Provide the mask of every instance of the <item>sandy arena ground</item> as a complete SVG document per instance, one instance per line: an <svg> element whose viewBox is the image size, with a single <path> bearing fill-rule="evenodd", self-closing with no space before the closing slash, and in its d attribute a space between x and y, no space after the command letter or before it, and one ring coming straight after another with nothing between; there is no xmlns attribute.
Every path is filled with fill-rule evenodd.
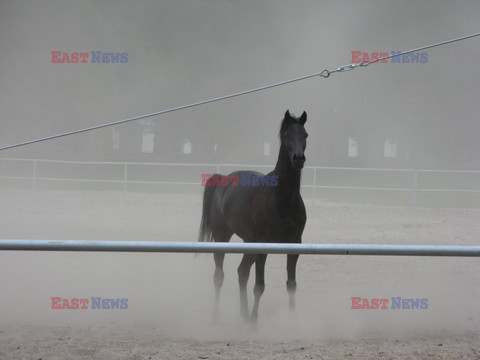
<svg viewBox="0 0 480 360"><path fill-rule="evenodd" d="M225 280L221 301L221 319L217 325L211 322L213 298L213 260L211 255L172 254L13 252L0 252L0 359L349 359L480 359L480 259L472 258L372 257L360 256L300 256L297 272L297 310L290 314L285 286L285 255L270 255L267 260L265 292L260 305L258 327L254 330L240 319L236 271L241 255L227 255L225 262ZM100 192L27 192L1 191L0 216L1 238L144 240L195 241L200 217L201 197L197 195L179 195ZM480 245L480 209L422 209L318 203L314 206L307 201L308 220L303 242ZM67 298L128 298L128 310L51 310L51 296ZM351 310L351 296L367 298L428 298L428 309L380 310ZM249 283L249 295L252 303L252 277Z"/></svg>

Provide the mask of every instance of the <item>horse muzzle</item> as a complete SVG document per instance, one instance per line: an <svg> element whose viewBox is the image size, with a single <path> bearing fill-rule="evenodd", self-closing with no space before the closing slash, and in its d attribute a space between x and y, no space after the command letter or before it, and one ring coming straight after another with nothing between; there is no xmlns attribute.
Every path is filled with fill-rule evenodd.
<svg viewBox="0 0 480 360"><path fill-rule="evenodd" d="M292 157L292 164L294 169L302 169L306 160L305 155L302 153L295 153Z"/></svg>

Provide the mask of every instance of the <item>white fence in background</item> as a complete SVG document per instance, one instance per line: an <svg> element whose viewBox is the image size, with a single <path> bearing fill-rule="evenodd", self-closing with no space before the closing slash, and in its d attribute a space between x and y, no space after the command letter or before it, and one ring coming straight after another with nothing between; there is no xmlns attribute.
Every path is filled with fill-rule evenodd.
<svg viewBox="0 0 480 360"><path fill-rule="evenodd" d="M90 162L30 159L2 158L0 162L0 187L40 189L76 188L83 189L104 189L126 191L161 191L170 186L170 191L180 191L188 187L194 191L201 191L201 174L221 173L226 174L236 170L255 169L261 172L272 171L273 165L227 164L148 163L124 162ZM430 170L334 167L319 167L305 166L302 175L302 191L305 197L311 198L314 202L318 199L329 199L347 202L351 199L362 199L364 203L374 198L391 199L390 203L415 206L419 205L419 195L439 206L459 206L480 207L480 171Z"/></svg>

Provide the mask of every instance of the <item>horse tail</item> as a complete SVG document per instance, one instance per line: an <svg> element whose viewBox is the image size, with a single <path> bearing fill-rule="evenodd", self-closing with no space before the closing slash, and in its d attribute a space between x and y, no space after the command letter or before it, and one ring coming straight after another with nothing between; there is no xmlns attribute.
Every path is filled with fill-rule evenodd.
<svg viewBox="0 0 480 360"><path fill-rule="evenodd" d="M205 188L203 198L203 203L202 214L199 232L198 242L209 242L214 241L212 234L212 230L211 226L212 224L211 213L211 209L213 200L213 196L215 191L217 187L210 184L213 178L222 176L218 174L213 174L207 182Z"/></svg>

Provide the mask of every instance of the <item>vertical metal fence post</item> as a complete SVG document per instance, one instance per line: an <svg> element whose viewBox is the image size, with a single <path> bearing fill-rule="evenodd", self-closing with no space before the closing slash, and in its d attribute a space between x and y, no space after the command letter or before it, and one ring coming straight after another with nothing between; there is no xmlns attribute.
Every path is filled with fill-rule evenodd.
<svg viewBox="0 0 480 360"><path fill-rule="evenodd" d="M126 162L124 165L124 176L123 187L123 191L126 192L127 190L127 185L128 173L127 168L128 164Z"/></svg>
<svg viewBox="0 0 480 360"><path fill-rule="evenodd" d="M412 182L413 180L412 189L412 207L415 209L417 206L417 195L418 177L418 171L416 170L412 170L413 172L413 176Z"/></svg>
<svg viewBox="0 0 480 360"><path fill-rule="evenodd" d="M36 190L37 188L37 162L35 159L33 162L33 190Z"/></svg>

